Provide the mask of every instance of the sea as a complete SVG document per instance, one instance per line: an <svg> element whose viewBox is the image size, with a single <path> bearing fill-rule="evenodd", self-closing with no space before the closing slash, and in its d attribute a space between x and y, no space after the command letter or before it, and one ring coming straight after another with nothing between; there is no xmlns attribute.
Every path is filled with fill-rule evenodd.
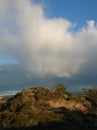
<svg viewBox="0 0 97 130"><path fill-rule="evenodd" d="M5 96L13 96L24 89L28 88L28 87L24 87L24 88L23 87L21 88L22 87L18 88L17 89L13 87L13 88L8 88L8 87L6 89L0 89L0 97L5 97ZM80 87L67 87L67 91L69 91L69 92L79 93L82 92L82 89L84 87L80 86ZM89 90L91 87L90 86L87 87ZM49 87L46 87L46 88L49 88ZM41 86L38 86L41 87ZM30 87L30 86L29 86ZM35 87L35 86L34 87Z"/></svg>
<svg viewBox="0 0 97 130"><path fill-rule="evenodd" d="M15 95L16 94L22 90L1 90L0 93L0 97L11 96Z"/></svg>
<svg viewBox="0 0 97 130"><path fill-rule="evenodd" d="M11 89L7 90L9 89L6 90L2 89L4 90L0 90L0 97L11 96L13 96L19 92L23 90L23 88L21 89ZM79 90L77 89L73 90L76 92L79 92Z"/></svg>

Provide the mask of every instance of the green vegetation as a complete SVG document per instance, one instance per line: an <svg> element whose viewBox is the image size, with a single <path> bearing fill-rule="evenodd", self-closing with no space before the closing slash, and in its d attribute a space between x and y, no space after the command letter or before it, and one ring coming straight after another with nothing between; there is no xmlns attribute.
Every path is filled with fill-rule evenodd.
<svg viewBox="0 0 97 130"><path fill-rule="evenodd" d="M67 91L66 87L62 84L57 84L53 89L49 89L41 87L31 87L27 89L25 89L18 93L14 96L13 97L5 98L0 99L0 130L8 130L15 129L19 130L19 129L23 130L26 129L30 130L33 129L38 130L42 129L50 130L48 129L55 130L65 130L63 129L70 130L77 130L77 129L81 130L88 129L90 130L97 129L97 90L96 88L92 89L84 89L83 94L80 95L68 92Z"/></svg>

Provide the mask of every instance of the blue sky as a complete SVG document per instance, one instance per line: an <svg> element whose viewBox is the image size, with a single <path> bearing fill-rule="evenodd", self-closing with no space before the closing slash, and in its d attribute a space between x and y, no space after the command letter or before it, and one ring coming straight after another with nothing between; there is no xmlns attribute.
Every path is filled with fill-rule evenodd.
<svg viewBox="0 0 97 130"><path fill-rule="evenodd" d="M97 14L96 16L97 8L97 0L32 0L19 0L15 1L11 0L7 1L8 0L0 0L0 89L9 89L10 87L14 89L18 87L18 88L22 88L26 86L33 85L38 85L49 86L57 83L62 82L68 86L77 86L78 88L82 85L86 85L90 86L97 83L97 39Z"/></svg>
<svg viewBox="0 0 97 130"><path fill-rule="evenodd" d="M87 20L91 20L92 19L96 21L97 21L97 13L96 15L97 9L97 0L35 0L36 2L41 3L42 3L44 7L48 17L52 17L50 18L57 17L57 18L62 17L68 19L72 22L77 23L77 27L80 28L80 26L81 26L85 25Z"/></svg>

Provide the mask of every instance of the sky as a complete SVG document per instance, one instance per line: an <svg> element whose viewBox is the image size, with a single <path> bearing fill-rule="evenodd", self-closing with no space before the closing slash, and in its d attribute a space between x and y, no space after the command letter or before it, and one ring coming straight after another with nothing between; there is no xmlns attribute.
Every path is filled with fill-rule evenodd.
<svg viewBox="0 0 97 130"><path fill-rule="evenodd" d="M12 89L20 89L27 86L32 85L39 86L43 85L44 86L49 86L61 82L65 84L71 88L71 89L75 89L75 86L80 89L80 86L89 86L97 84L97 14L96 16L97 8L97 0L19 0L15 1L11 0L0 0L0 90L5 89L3 90Z"/></svg>

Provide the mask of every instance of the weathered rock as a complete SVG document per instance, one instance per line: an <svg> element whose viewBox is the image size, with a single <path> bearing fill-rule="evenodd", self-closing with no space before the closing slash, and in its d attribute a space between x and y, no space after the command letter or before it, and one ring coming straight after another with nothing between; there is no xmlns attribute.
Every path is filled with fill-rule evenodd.
<svg viewBox="0 0 97 130"><path fill-rule="evenodd" d="M59 128L60 130L66 128L67 130L78 129L79 127L82 129L86 129L88 128L88 124L86 123L89 123L89 128L96 128L97 126L96 124L97 120L97 116L95 112L91 114L90 111L91 103L83 98L75 97L72 98L68 100L69 99L65 98L69 96L63 96L67 94L65 93L64 95L46 88L38 87L33 87L24 90L18 93L14 96L10 98L6 101L3 103L1 103L0 114L0 128L4 129L7 128L20 128L20 129L24 128L26 129L30 127L32 130L32 127L36 126L40 128L43 126L47 125L47 130L50 128L48 127L54 126L55 128L55 130L58 130L58 128L56 124L54 123L59 124ZM89 107L89 112L88 110ZM72 124L72 128L71 126Z"/></svg>

